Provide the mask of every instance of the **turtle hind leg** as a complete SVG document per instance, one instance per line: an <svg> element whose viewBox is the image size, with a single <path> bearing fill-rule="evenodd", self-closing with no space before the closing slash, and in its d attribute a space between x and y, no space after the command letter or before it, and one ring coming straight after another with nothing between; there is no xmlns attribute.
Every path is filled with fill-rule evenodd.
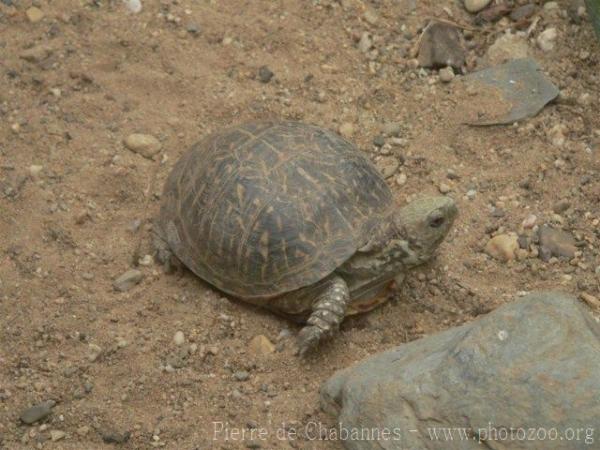
<svg viewBox="0 0 600 450"><path fill-rule="evenodd" d="M312 312L307 321L307 325L301 330L298 336L298 352L301 357L314 347L322 340L335 334L344 318L350 298L349 288L344 280L340 277L336 277L327 280L323 290L318 295L312 307Z"/></svg>

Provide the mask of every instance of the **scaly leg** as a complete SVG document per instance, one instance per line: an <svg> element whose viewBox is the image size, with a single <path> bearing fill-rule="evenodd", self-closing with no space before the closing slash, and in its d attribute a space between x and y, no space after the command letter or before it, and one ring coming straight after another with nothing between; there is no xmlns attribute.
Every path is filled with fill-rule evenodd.
<svg viewBox="0 0 600 450"><path fill-rule="evenodd" d="M164 266L166 273L171 273L184 267L174 254L167 243L159 233L153 232L152 235L153 240L153 244L155 251L155 255L158 263Z"/></svg>
<svg viewBox="0 0 600 450"><path fill-rule="evenodd" d="M307 325L300 331L298 338L299 355L301 356L314 347L322 340L327 337L331 336L337 332L341 323L344 318L350 298L349 290L345 281L340 277L334 277L326 281L324 288L317 297L313 305L313 310L307 321Z"/></svg>

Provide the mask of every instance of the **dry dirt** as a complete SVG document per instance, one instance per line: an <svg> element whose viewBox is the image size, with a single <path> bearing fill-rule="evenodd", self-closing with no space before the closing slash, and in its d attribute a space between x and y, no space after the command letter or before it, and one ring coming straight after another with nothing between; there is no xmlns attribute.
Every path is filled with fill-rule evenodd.
<svg viewBox="0 0 600 450"><path fill-rule="evenodd" d="M25 14L31 0L2 0L0 10L0 448L97 449L110 447L188 449L268 448L341 449L341 443L317 438L314 426L330 427L336 422L319 411L318 386L335 371L378 351L469 321L527 290L552 288L599 296L600 118L597 113L600 49L587 22L576 24L564 13L571 3L561 0L558 12L538 12L541 18L531 35L530 52L562 91L561 101L547 106L538 116L514 126L476 128L465 125L453 83L440 84L437 73L414 68L411 52L422 28L433 15L463 25L469 41L469 63L471 68L511 21L479 26L457 1L334 0L143 0L143 12L131 15L120 1L35 0L45 18L32 24ZM175 160L201 136L230 124L257 118L294 118L338 130L342 123L352 123L355 143L375 157L373 141L387 122L400 123L400 139L386 150L405 161L399 169L408 180L401 187L393 176L389 180L400 204L419 192L436 192L443 182L459 204L461 215L434 263L415 272L396 298L374 312L346 321L340 335L304 363L294 356L293 337L299 327L270 313L223 298L188 272L167 274L156 264L139 267L145 276L141 283L123 294L112 289L113 279L132 267L136 247L141 241L141 255L150 254L150 219L158 210L162 184ZM538 223L555 223L577 236L582 254L571 260L542 261L531 253L507 264L490 258L482 250L493 233L521 230L522 221L534 213ZM123 139L132 132L153 134L163 142L163 153L154 162L124 148ZM46 423L29 426L19 423L20 411L48 398L58 402ZM266 439L226 439L213 422L228 423L231 430L265 429ZM543 53L535 44L535 35L550 25L560 33L553 51ZM275 353L261 357L248 351L248 341L263 334L278 347ZM369 31L377 51L366 55L356 47L362 32ZM131 433L125 444L104 443L111 433ZM257 73L264 64L276 75L267 84L260 81ZM177 347L173 339L176 332L183 331L187 343ZM283 430L297 429L298 439L282 439ZM559 216L553 210L561 200L570 204ZM234 372L247 371L250 379L236 382ZM50 431L64 431L62 440L50 441ZM565 143L555 137L561 127Z"/></svg>

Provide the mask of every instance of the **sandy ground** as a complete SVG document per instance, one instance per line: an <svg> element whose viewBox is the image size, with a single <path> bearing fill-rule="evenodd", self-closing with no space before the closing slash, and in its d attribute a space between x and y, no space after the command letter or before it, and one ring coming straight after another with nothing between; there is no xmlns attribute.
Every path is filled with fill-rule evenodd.
<svg viewBox="0 0 600 450"><path fill-rule="evenodd" d="M411 52L427 19L435 16L461 24L468 39L470 67L477 68L488 47L512 24L508 19L494 25L477 25L457 1L327 0L174 0L146 1L140 14L130 14L121 1L35 0L44 17L35 23L26 17L30 0L0 2L0 447L9 449L50 448L76 449L125 448L209 449L264 448L341 449L340 442L323 440L319 433L336 422L319 410L318 386L335 371L378 351L469 321L527 290L552 288L599 296L600 118L597 113L599 48L588 23L575 24L566 12L572 3L561 0L558 10L541 11L529 44L531 54L562 92L561 101L547 106L538 116L514 126L475 128L462 124L465 112L457 106L466 94L440 81L437 72L415 68ZM222 297L187 271L167 275L159 264L140 265L145 279L124 294L113 290L113 280L132 267L137 244L141 242L141 256L151 254L150 219L157 213L163 182L176 159L201 136L230 124L258 118L296 119L335 129L350 123L357 146L379 159L374 143L386 123L399 123L399 138L386 140L385 151L404 163L389 181L400 204L416 194L448 190L458 203L461 215L434 263L414 272L395 300L370 313L345 322L340 335L303 363L292 354L298 326L269 313ZM491 258L482 251L493 233L522 232L522 222L533 213L537 224L552 223L575 235L581 250L575 258L543 261L535 256L535 247L508 264ZM122 139L134 132L150 134L162 141L162 153L153 161L125 149ZM51 399L57 402L50 417L32 426L20 424L19 415L26 407ZM257 335L265 335L278 349L270 355L256 355L247 345ZM554 50L542 52L534 39L547 26L558 29ZM356 44L364 31L369 32L376 52L363 53ZM275 74L267 84L260 80L259 68L266 65ZM184 333L185 343L177 347L173 339L177 330ZM128 437L122 444L104 442Z"/></svg>

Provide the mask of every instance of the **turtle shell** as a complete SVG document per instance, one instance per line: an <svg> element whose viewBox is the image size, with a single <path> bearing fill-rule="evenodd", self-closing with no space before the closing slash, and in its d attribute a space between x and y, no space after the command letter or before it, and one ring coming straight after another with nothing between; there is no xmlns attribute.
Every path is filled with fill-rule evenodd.
<svg viewBox="0 0 600 450"><path fill-rule="evenodd" d="M295 122L254 122L231 128L208 136L185 153L175 165L166 182L158 224L159 232L177 257L198 276L225 292L243 299L269 298L316 283L331 273L366 242L374 225L388 214L393 204L391 191L375 167L359 149L333 132L311 125Z"/></svg>

